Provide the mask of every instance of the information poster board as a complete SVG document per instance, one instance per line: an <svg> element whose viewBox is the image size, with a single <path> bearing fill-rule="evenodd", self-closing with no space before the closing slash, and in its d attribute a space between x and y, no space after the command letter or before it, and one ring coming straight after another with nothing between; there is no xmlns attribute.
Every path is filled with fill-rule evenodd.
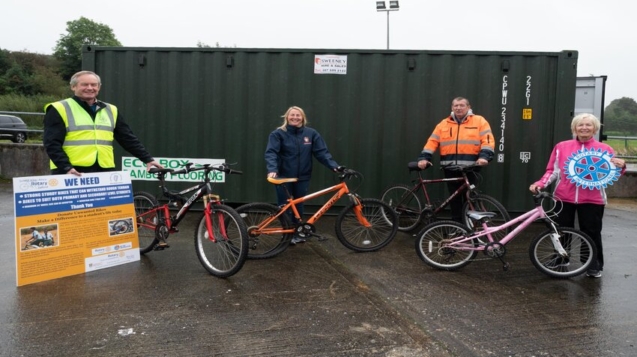
<svg viewBox="0 0 637 357"><path fill-rule="evenodd" d="M140 260L132 186L129 176L119 171L100 173L85 173L80 177L72 175L59 175L13 178L15 225L16 275L17 286L30 284L88 272Z"/></svg>

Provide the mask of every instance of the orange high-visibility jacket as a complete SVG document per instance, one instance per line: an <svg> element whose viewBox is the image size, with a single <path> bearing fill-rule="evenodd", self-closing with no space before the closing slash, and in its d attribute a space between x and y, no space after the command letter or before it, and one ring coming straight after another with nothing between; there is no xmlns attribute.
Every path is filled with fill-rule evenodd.
<svg viewBox="0 0 637 357"><path fill-rule="evenodd" d="M418 159L432 161L433 153L440 147L440 165L456 164L465 165L474 164L480 157L490 162L494 155L495 140L489 124L485 118L481 116L470 114L459 124L455 119L450 116L444 119L437 125L424 147Z"/></svg>

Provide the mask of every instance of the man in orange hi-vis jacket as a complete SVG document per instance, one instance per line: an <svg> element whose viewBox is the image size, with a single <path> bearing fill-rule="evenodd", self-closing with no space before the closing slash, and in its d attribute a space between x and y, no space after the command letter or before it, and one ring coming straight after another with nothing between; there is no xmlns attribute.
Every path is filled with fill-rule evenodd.
<svg viewBox="0 0 637 357"><path fill-rule="evenodd" d="M488 122L483 116L473 114L469 101L461 96L452 100L452 113L438 124L429 138L418 158L418 166L423 169L430 165L435 151L440 147L440 166L455 165L469 165L473 164L486 165L491 161L494 155L495 140ZM465 195L459 195L450 202L452 219L459 222L463 222L461 215ZM448 182L448 188L451 194L461 185L461 181ZM445 177L461 177L461 172L444 169ZM471 183L475 182L476 176L469 172L468 176Z"/></svg>

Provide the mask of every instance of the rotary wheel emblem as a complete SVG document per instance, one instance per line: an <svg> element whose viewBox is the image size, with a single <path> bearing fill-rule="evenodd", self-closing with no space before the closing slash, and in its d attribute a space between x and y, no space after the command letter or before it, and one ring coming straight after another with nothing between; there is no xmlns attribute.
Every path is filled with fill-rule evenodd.
<svg viewBox="0 0 637 357"><path fill-rule="evenodd" d="M586 188L591 190L595 189L599 190L613 184L619 177L621 173L621 169L615 167L610 160L613 156L606 151L592 149L590 150L582 149L569 157L566 163L565 169L567 174L567 178L578 187Z"/></svg>

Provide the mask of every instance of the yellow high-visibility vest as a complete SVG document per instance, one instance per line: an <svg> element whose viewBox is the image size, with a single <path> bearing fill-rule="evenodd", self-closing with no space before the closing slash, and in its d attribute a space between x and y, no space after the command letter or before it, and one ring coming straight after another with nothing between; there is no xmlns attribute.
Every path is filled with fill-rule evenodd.
<svg viewBox="0 0 637 357"><path fill-rule="evenodd" d="M66 125L67 133L63 145L63 149L68 156L72 165L85 167L92 166L97 160L101 168L115 168L115 163L113 147L114 132L117 116L117 108L113 105L106 103L106 107L98 111L95 121L72 97L61 101L46 104L44 110L47 110L49 106L53 106L58 112ZM50 160L50 168L54 170L57 166Z"/></svg>

